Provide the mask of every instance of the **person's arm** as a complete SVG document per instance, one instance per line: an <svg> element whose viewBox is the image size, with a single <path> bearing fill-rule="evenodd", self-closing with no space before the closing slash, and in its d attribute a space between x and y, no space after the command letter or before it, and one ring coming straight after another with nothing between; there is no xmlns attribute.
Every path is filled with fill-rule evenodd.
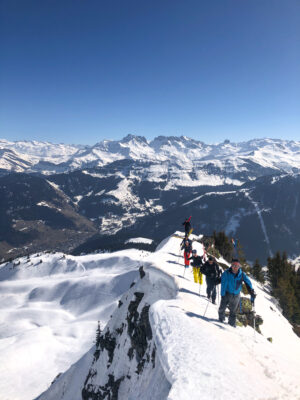
<svg viewBox="0 0 300 400"><path fill-rule="evenodd" d="M206 266L204 263L200 268L201 274L202 272L205 276L206 274Z"/></svg>
<svg viewBox="0 0 300 400"><path fill-rule="evenodd" d="M251 297L251 303L255 304L254 303L256 297L256 294L252 286L252 284L250 280L247 275L243 272L243 280L247 288L247 290Z"/></svg>
<svg viewBox="0 0 300 400"><path fill-rule="evenodd" d="M248 292L251 294L252 291L254 291L252 285L252 284L248 276L243 272L242 271L243 280L246 285Z"/></svg>
<svg viewBox="0 0 300 400"><path fill-rule="evenodd" d="M223 275L222 273L221 282L221 295L222 297L226 294L228 281L227 275L229 274L225 273Z"/></svg>

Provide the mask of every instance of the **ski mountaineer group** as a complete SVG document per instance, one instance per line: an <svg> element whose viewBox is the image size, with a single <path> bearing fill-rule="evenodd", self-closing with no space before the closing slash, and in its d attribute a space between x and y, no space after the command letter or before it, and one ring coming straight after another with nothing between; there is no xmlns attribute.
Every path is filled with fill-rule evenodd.
<svg viewBox="0 0 300 400"><path fill-rule="evenodd" d="M256 295L249 277L242 270L238 258L233 258L230 267L222 273L222 270L214 258L210 255L205 262L205 252L202 257L197 254L197 250L192 249L192 242L189 238L189 236L193 230L191 226L191 217L185 219L183 224L185 228L185 236L180 246L181 250L184 250L184 264L185 268L189 267L190 260L192 260L191 264L193 268L193 272L194 282L202 285L203 281L203 274L206 278L207 292L207 298L211 300L213 304L216 304L216 286L221 283L221 300L218 312L220 322L224 322L225 318L225 311L228 306L229 310L229 315L228 324L236 328L236 315L240 302L240 293L242 289L242 283L244 282L251 297L251 302L253 305ZM236 245L237 245L236 241L232 238L232 243L234 247L234 252L237 253Z"/></svg>

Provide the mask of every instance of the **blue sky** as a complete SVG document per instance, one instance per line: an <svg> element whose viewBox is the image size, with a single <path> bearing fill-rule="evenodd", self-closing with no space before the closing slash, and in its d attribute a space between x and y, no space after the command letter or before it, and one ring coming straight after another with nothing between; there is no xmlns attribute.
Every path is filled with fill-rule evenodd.
<svg viewBox="0 0 300 400"><path fill-rule="evenodd" d="M300 0L216 0L212 1L186 0L0 0L0 137L12 140L44 140L55 142L92 144L106 138L119 139L130 133L151 138L160 135L184 135L210 143L227 139L238 141L261 137L282 138L300 140Z"/></svg>

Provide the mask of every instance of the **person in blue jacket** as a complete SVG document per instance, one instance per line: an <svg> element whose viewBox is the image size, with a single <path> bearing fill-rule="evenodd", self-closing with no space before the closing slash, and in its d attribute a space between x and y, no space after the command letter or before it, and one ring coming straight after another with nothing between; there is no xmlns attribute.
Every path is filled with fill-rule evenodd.
<svg viewBox="0 0 300 400"><path fill-rule="evenodd" d="M227 305L230 311L228 324L234 327L236 326L236 314L238 307L240 299L240 292L242 288L242 281L246 284L247 289L251 296L251 302L253 303L256 296L250 280L246 274L242 271L240 263L237 259L233 259L232 262L231 267L226 270L222 275L221 280L221 301L219 309L219 321L224 323L225 316L225 312Z"/></svg>

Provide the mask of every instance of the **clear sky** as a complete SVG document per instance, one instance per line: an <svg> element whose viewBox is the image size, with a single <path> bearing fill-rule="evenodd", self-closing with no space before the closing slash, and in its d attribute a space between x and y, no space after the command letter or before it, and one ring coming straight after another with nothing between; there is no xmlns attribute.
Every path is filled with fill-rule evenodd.
<svg viewBox="0 0 300 400"><path fill-rule="evenodd" d="M25 0L0 0L0 137L12 140L44 140L55 142L93 144L105 138L120 139L130 133L144 136L151 139L159 135L184 135L210 143L226 140L238 141L261 137L282 138L300 140L300 0Z"/></svg>

